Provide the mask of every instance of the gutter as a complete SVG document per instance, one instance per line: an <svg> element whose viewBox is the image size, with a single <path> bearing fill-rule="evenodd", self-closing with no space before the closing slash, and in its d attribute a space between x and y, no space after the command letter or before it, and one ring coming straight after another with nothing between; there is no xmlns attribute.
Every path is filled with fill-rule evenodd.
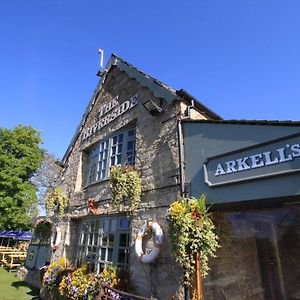
<svg viewBox="0 0 300 300"><path fill-rule="evenodd" d="M210 118L214 120L222 120L222 117L217 114L204 105L194 97L186 91L183 89L179 89L181 90L176 90L176 94L183 99L191 103L192 100L196 101L195 102L195 106L199 108L200 109L202 114L206 115Z"/></svg>

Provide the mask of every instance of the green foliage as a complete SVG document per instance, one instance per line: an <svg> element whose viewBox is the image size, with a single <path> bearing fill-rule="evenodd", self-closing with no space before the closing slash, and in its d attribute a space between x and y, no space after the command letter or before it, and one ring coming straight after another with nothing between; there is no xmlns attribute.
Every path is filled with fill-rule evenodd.
<svg viewBox="0 0 300 300"><path fill-rule="evenodd" d="M39 167L40 167L43 155L43 151L39 145L42 141L39 132L30 126L18 126L11 130L0 128L0 217L0 229L12 230L13 229L29 229L31 226L31 218L37 214L37 204L36 187L29 181Z"/></svg>
<svg viewBox="0 0 300 300"><path fill-rule="evenodd" d="M184 283L190 283L191 277L195 271L195 258L198 253L200 255L201 263L201 272L203 277L207 276L209 270L208 263L209 257L214 257L216 251L219 246L217 236L214 232L215 227L208 212L208 209L205 204L205 195L202 195L199 200L193 197L182 199L171 204L170 209L170 215L169 230L172 243L173 252L175 259L184 270Z"/></svg>
<svg viewBox="0 0 300 300"><path fill-rule="evenodd" d="M63 193L60 187L58 187L49 191L46 195L46 208L48 212L51 211L57 211L58 213L59 218L62 218L64 214L65 208L66 207L68 203L68 199L67 198Z"/></svg>
<svg viewBox="0 0 300 300"><path fill-rule="evenodd" d="M142 181L139 173L134 167L125 165L127 166L115 166L111 168L110 173L110 178L111 182L109 186L111 190L112 194L112 202L115 206L119 208L121 203L126 200L128 201L129 209L129 213L133 213L136 208L140 202L141 198L142 186Z"/></svg>
<svg viewBox="0 0 300 300"><path fill-rule="evenodd" d="M34 230L34 236L39 239L41 243L49 243L50 238L52 233L52 224L51 222L47 220L43 220L37 224Z"/></svg>

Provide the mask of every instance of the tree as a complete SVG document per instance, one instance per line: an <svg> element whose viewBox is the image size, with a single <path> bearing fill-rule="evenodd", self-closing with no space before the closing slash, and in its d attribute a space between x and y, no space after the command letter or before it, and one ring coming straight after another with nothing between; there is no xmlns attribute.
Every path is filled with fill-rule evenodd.
<svg viewBox="0 0 300 300"><path fill-rule="evenodd" d="M36 171L40 166L42 161L44 150L40 148L42 140L39 132L30 126L22 126L20 125L11 130L0 127L0 229L10 230L27 229L31 227L31 218L37 215L37 197L36 193L37 189L30 180Z"/></svg>
<svg viewBox="0 0 300 300"><path fill-rule="evenodd" d="M61 174L62 168L56 163L58 160L54 155L46 152L44 154L42 163L40 167L33 178L32 181L36 186L38 190L37 194L38 198L38 203L42 210L45 210L46 194L55 190L59 185L61 181Z"/></svg>

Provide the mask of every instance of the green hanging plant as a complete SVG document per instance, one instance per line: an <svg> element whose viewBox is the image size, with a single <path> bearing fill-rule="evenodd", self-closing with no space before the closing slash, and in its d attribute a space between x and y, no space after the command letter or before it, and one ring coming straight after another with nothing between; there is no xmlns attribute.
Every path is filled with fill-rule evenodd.
<svg viewBox="0 0 300 300"><path fill-rule="evenodd" d="M198 199L191 197L173 202L170 207L169 224L169 231L172 244L173 252L175 259L184 270L183 279L183 283L190 284L192 276L196 269L196 262L195 258L198 253L200 257L202 277L207 277L209 269L208 263L209 257L215 257L215 252L220 246L218 242L218 236L214 233L215 228L205 203L205 195L203 195Z"/></svg>
<svg viewBox="0 0 300 300"><path fill-rule="evenodd" d="M53 211L57 210L58 214L59 217L62 218L64 214L65 208L66 207L68 203L68 199L67 198L63 193L61 189L62 188L57 187L50 191L46 194L46 207L47 211Z"/></svg>
<svg viewBox="0 0 300 300"><path fill-rule="evenodd" d="M35 238L38 238L41 243L48 243L50 239L52 232L52 223L48 220L45 220L41 221L35 226L34 233Z"/></svg>
<svg viewBox="0 0 300 300"><path fill-rule="evenodd" d="M110 170L110 183L109 187L111 191L112 195L112 204L119 209L122 202L126 200L128 201L129 209L129 213L133 213L133 212L137 207L141 200L142 184L141 175L140 177L140 172L133 167L134 166L127 165L123 166L113 166Z"/></svg>

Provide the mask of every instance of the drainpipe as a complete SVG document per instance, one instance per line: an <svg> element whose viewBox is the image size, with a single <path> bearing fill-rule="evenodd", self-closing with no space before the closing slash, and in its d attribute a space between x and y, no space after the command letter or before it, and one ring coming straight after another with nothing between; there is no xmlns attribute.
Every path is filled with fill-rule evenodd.
<svg viewBox="0 0 300 300"><path fill-rule="evenodd" d="M184 171L185 171L184 157L183 140L182 127L182 123L181 119L178 119L177 124L178 137L179 149L179 160L180 178L180 192L182 197L186 196L185 195L185 175Z"/></svg>
<svg viewBox="0 0 300 300"><path fill-rule="evenodd" d="M177 124L178 137L179 151L179 159L180 179L180 189L181 197L185 197L186 192L185 189L185 174L184 155L183 140L182 127L182 123L181 119L178 119ZM189 285L185 284L184 287L184 299L186 300L190 300L190 289Z"/></svg>

